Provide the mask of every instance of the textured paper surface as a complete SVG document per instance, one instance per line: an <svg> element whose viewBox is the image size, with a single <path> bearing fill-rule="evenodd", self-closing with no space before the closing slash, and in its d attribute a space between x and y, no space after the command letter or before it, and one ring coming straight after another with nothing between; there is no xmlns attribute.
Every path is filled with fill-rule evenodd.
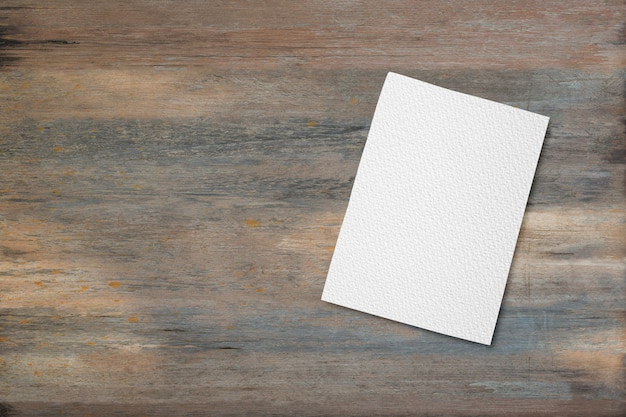
<svg viewBox="0 0 626 417"><path fill-rule="evenodd" d="M382 89L365 146L322 296L322 300L389 319L482 344L491 344L511 262L549 118L541 115L435 86L397 74L389 73Z"/></svg>

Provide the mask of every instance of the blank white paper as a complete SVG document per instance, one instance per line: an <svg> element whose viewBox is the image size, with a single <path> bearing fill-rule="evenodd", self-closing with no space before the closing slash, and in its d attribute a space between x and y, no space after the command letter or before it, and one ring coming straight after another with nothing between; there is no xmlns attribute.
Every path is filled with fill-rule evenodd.
<svg viewBox="0 0 626 417"><path fill-rule="evenodd" d="M451 336L487 345L491 344L516 243L549 119L545 116L436 86L394 73L388 73L377 105L329 270L322 297L324 301Z"/></svg>

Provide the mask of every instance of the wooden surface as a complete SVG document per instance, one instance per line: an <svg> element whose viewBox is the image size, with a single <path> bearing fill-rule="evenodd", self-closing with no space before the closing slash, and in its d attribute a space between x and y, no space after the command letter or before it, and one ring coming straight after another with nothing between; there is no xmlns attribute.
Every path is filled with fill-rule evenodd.
<svg viewBox="0 0 626 417"><path fill-rule="evenodd" d="M417 415L488 415L615 416L625 413L625 115L626 4L622 1L396 1L392 2L310 1L305 2L103 1L62 0L46 2L3 0L0 11L0 416ZM551 116L551 120L515 256L493 345L487 348L320 302L322 287L378 95L387 70Z"/></svg>

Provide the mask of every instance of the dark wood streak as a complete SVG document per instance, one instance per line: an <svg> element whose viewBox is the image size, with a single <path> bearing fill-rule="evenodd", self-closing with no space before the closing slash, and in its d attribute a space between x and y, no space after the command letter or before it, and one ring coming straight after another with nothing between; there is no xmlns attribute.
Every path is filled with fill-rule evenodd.
<svg viewBox="0 0 626 417"><path fill-rule="evenodd" d="M624 313L626 242L624 11L623 2L460 2L440 1L375 3L365 2L206 2L128 1L88 2L65 0L51 4L16 0L0 8L0 416L336 415L613 416L624 415L626 322ZM552 117L521 231L492 347L484 347L322 303L319 298L382 82L389 70Z"/></svg>

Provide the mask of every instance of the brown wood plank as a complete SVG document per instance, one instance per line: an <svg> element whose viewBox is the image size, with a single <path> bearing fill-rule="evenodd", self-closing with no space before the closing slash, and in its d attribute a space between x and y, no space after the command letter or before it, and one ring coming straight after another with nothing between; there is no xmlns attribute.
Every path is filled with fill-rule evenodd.
<svg viewBox="0 0 626 417"><path fill-rule="evenodd" d="M281 2L122 1L92 2L65 0L56 2L8 1L0 6L0 416L322 415L613 416L625 414L626 181L624 151L626 8L622 1L590 2L491 1ZM321 292L377 97L387 71L396 71L443 86L548 115L551 120L515 256L493 345L483 347L320 302Z"/></svg>

